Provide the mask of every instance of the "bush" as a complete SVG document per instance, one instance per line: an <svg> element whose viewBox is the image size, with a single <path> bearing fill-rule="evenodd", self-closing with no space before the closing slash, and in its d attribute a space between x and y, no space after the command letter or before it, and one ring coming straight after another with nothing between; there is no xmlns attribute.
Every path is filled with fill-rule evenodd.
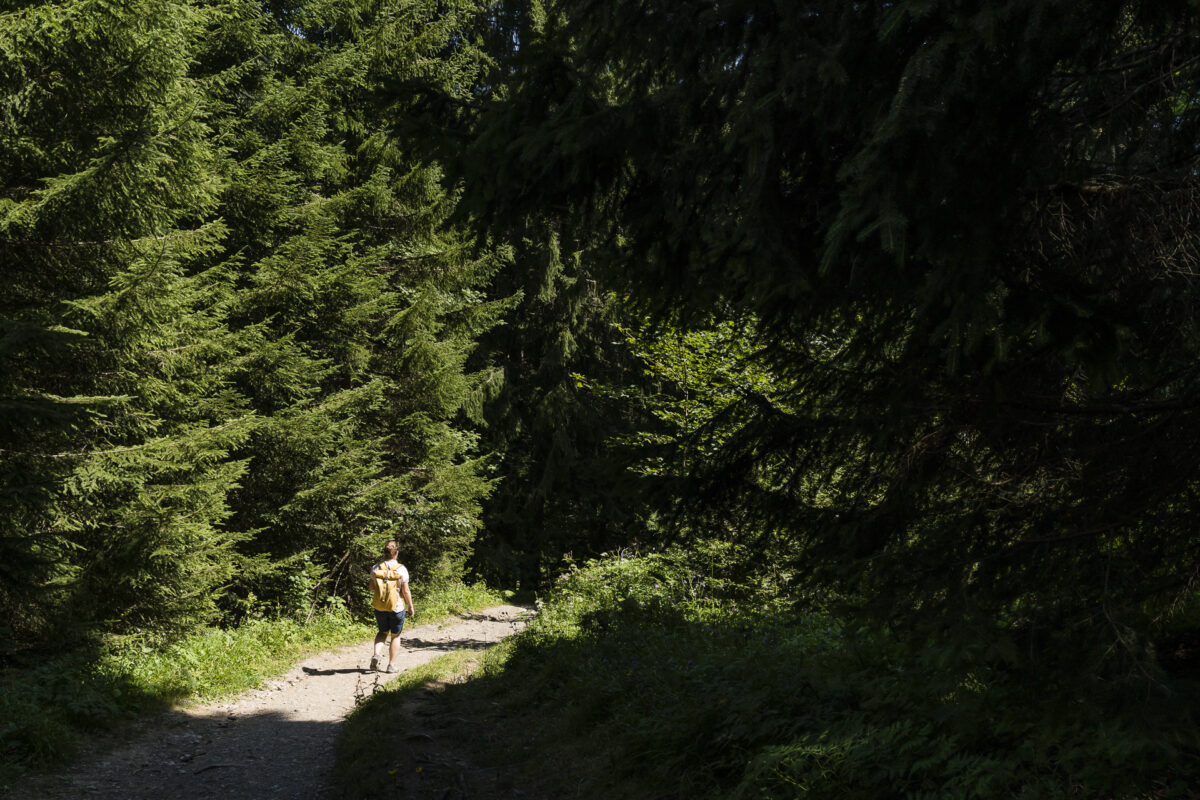
<svg viewBox="0 0 1200 800"><path fill-rule="evenodd" d="M961 797L1091 797L1116 798L1194 796L1191 775L1200 774L1195 685L1154 676L1154 681L1120 681L1081 674L1069 687L1041 682L1037 667L1002 654L1002 648L975 647L856 626L851 617L822 611L797 613L791 600L743 585L721 585L696 568L696 558L676 551L637 558L616 558L570 567L540 604L540 614L508 650L504 684L537 686L537 693L519 695L568 720L561 730L587 731L589 746L607 749L595 756L626 776L636 774L683 796L754 798Z"/></svg>

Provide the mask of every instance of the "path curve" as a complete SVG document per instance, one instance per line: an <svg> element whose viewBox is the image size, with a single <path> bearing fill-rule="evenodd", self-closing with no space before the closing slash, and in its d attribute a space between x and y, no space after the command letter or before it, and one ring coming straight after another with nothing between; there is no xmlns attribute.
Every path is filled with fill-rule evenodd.
<svg viewBox="0 0 1200 800"><path fill-rule="evenodd" d="M343 720L359 699L369 695L394 676L368 670L372 641L318 654L299 663L281 678L223 703L176 709L145 725L133 739L97 756L85 756L75 764L52 775L40 775L12 793L14 800L95 798L99 800L128 800L136 798L217 798L221 800L261 800L268 798L319 800L327 796L328 777L334 759L333 744ZM464 648L482 650L522 628L530 612L521 606L502 605L452 618L438 624L405 628L398 668L403 672L447 652Z"/></svg>

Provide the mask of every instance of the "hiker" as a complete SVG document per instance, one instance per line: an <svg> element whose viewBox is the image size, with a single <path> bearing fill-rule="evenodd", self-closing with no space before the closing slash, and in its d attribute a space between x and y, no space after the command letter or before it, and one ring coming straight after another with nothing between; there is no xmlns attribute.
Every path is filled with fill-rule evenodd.
<svg viewBox="0 0 1200 800"><path fill-rule="evenodd" d="M387 673L398 672L395 664L400 648L400 635L406 617L405 607L409 618L416 618L409 586L409 575L407 569L397 561L399 547L396 541L389 541L384 547L382 562L372 566L370 581L373 605L379 631L374 641L373 655L370 662L370 670L379 670L383 647L390 632L392 638L389 647Z"/></svg>

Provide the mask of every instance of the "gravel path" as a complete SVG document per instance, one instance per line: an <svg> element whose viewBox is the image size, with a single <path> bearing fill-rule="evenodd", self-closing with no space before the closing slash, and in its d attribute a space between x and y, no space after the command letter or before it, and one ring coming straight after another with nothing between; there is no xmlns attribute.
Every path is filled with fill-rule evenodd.
<svg viewBox="0 0 1200 800"><path fill-rule="evenodd" d="M14 791L13 800L95 798L99 800L125 800L135 798L218 798L222 800L262 800L266 798L324 799L338 726L359 699L369 695L394 676L368 671L372 643L366 639L362 644L318 654L296 665L289 673L266 686L220 704L177 709L140 728L133 737L99 755L87 756L57 775L42 775ZM484 649L522 627L529 609L506 604L452 619L437 625L406 628L402 637L403 646L398 666L401 672L424 663L441 654L463 648Z"/></svg>

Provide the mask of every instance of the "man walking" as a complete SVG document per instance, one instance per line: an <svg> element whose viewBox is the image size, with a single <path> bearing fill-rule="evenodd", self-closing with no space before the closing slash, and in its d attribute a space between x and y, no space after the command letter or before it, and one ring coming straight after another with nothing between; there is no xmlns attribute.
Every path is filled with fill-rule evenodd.
<svg viewBox="0 0 1200 800"><path fill-rule="evenodd" d="M416 618L409 586L409 575L407 569L397 561L399 547L396 541L390 541L384 546L383 559L372 567L370 580L372 599L378 630L374 643L373 655L370 662L370 670L378 670L382 657L383 647L390 633L392 638L388 649L387 673L398 672L395 664L400 648L400 636L406 616Z"/></svg>

